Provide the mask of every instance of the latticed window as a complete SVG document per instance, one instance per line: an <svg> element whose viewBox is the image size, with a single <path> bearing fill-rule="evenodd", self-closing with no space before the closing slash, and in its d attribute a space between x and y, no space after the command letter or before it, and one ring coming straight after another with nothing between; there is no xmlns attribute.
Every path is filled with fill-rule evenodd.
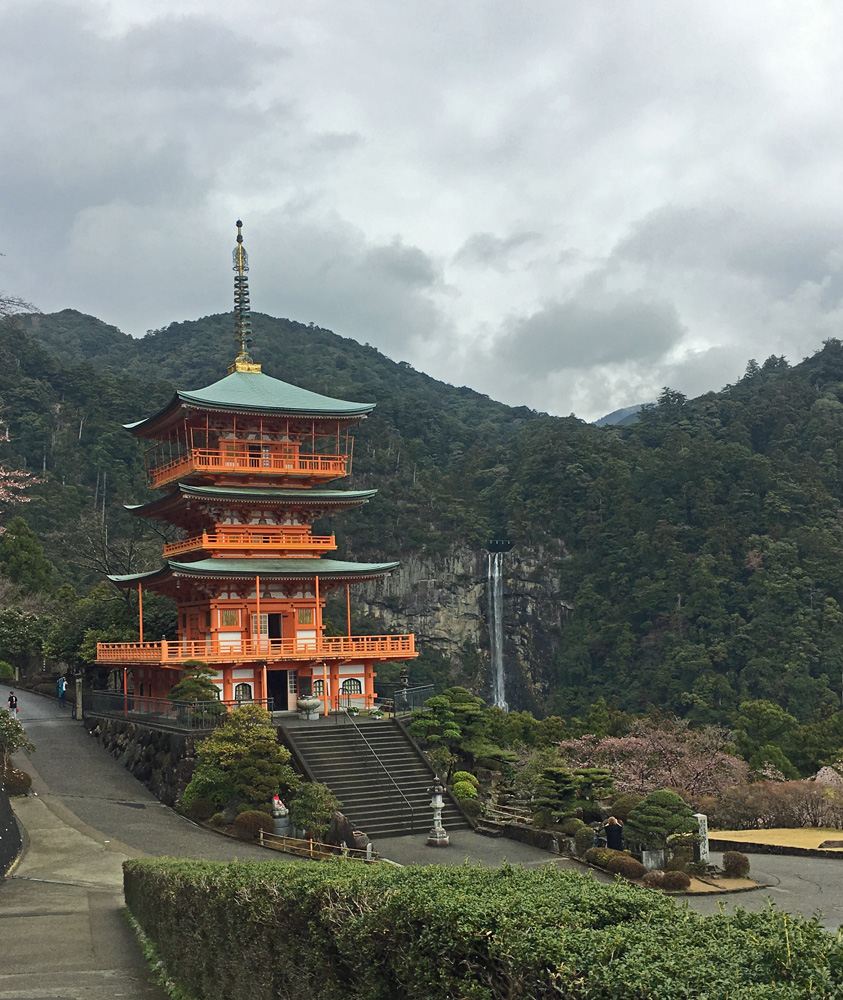
<svg viewBox="0 0 843 1000"><path fill-rule="evenodd" d="M299 608L297 612L297 620L299 625L312 625L314 622L314 608Z"/></svg>
<svg viewBox="0 0 843 1000"><path fill-rule="evenodd" d="M359 678L348 678L342 681L341 690L341 694L362 694L362 685Z"/></svg>
<svg viewBox="0 0 843 1000"><path fill-rule="evenodd" d="M234 627L238 626L238 609L223 609L220 613L221 627Z"/></svg>
<svg viewBox="0 0 843 1000"><path fill-rule="evenodd" d="M313 679L313 692L314 696L320 697L324 697L324 680L320 679Z"/></svg>
<svg viewBox="0 0 843 1000"><path fill-rule="evenodd" d="M250 684L246 683L238 683L234 689L234 698L238 701L252 701L252 688Z"/></svg>

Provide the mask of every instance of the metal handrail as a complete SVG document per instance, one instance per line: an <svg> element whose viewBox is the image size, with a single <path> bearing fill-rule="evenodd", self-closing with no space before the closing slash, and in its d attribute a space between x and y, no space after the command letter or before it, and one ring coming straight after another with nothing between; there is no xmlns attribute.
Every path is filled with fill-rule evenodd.
<svg viewBox="0 0 843 1000"><path fill-rule="evenodd" d="M415 833L415 828L414 811L412 805L398 785L372 746L363 734L360 728L345 708L343 708L348 720L354 728L357 734L363 741L376 761L380 766L401 797L404 801L410 813L411 829L411 833Z"/></svg>

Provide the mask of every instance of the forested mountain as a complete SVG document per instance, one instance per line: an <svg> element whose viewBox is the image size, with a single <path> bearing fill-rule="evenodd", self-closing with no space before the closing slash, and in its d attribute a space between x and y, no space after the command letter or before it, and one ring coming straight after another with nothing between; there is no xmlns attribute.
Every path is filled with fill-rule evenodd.
<svg viewBox="0 0 843 1000"><path fill-rule="evenodd" d="M728 721L742 700L772 699L803 722L822 716L840 703L843 659L843 344L831 340L815 356L792 368L781 357L750 364L740 383L691 401L669 390L630 427L600 427L504 406L468 389L453 388L329 331L258 315L253 317L255 354L268 374L340 398L376 401L378 407L357 432L352 487L377 486L379 497L361 511L332 520L344 556L420 558L436 568L456 550L482 552L486 539L504 534L517 542L513 553L532 553L558 591L564 623L528 664L535 685L519 706L570 715L603 695L634 711L654 704L699 721ZM23 317L0 333L0 412L10 439L0 443L0 462L8 468L29 468L46 481L32 489L37 501L15 509L35 530L56 570L53 587L66 580L85 592L108 570L121 573L157 564L161 544L150 527L125 516L120 505L144 499L141 447L119 425L151 412L167 400L176 386L192 389L219 379L234 353L230 315L174 325L136 340L88 316L66 312ZM542 627L536 608L507 623L511 631ZM471 656L439 667L464 680ZM434 579L428 600L439 600ZM484 657L480 638L472 655Z"/></svg>

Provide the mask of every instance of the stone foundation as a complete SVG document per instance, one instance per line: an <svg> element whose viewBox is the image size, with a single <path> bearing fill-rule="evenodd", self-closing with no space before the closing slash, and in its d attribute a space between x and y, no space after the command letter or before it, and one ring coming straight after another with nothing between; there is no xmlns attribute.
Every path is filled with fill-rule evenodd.
<svg viewBox="0 0 843 1000"><path fill-rule="evenodd" d="M165 805L174 806L192 777L195 765L195 736L160 730L123 720L86 716L84 725L103 747L140 781Z"/></svg>

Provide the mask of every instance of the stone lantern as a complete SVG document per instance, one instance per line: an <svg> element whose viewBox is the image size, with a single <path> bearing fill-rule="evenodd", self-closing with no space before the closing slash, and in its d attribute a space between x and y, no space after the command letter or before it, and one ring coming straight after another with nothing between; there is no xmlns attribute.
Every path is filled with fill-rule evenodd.
<svg viewBox="0 0 843 1000"><path fill-rule="evenodd" d="M434 824L428 835L427 845L435 847L449 847L449 837L442 824L441 817L444 801L443 797L445 789L438 776L436 776L433 785L428 788L428 792L431 796L431 806L433 810L433 818Z"/></svg>

